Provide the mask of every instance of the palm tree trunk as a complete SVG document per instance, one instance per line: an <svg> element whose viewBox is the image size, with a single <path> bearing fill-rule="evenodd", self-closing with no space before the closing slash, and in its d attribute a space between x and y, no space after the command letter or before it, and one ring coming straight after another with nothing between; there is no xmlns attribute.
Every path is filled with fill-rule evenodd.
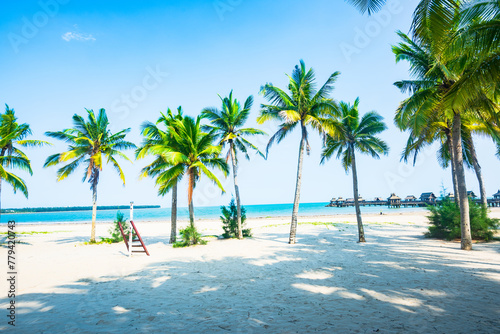
<svg viewBox="0 0 500 334"><path fill-rule="evenodd" d="M177 226L176 227L177 219L177 182L173 185L172 190L172 195L171 216L171 228L170 243L172 244L176 242Z"/></svg>
<svg viewBox="0 0 500 334"><path fill-rule="evenodd" d="M90 242L96 242L95 238L96 220L97 198L97 184L94 180L94 182L92 185L92 193L93 191L92 198L93 203L92 214L92 218L91 237Z"/></svg>
<svg viewBox="0 0 500 334"><path fill-rule="evenodd" d="M470 147L471 158L478 181L480 189L481 203L484 208L487 208L487 197L484 183L481 170L481 167L478 162L477 155L475 149L474 143L472 137L472 133L471 135L468 139L468 143Z"/></svg>
<svg viewBox="0 0 500 334"><path fill-rule="evenodd" d="M191 170L189 170L189 174L188 197L188 201L190 225L192 227L194 227L194 210L193 201L194 181L194 172Z"/></svg>
<svg viewBox="0 0 500 334"><path fill-rule="evenodd" d="M353 179L353 184L354 198L356 214L358 228L358 232L359 238L358 242L366 242L365 238L360 209L359 200L358 186L357 173L356 165L354 148L352 146L351 148L352 160L351 164Z"/></svg>
<svg viewBox="0 0 500 334"><path fill-rule="evenodd" d="M189 203L189 212L190 226L193 227L194 227L194 208L192 199Z"/></svg>
<svg viewBox="0 0 500 334"><path fill-rule="evenodd" d="M2 179L0 177L0 224L1 222L1 183Z"/></svg>
<svg viewBox="0 0 500 334"><path fill-rule="evenodd" d="M305 125L301 122L302 135L300 143L299 151L298 164L296 184L295 194L293 206L292 216L291 227L290 231L289 244L296 244L296 235L298 214L300 195L301 182L303 161L303 155L305 147L306 137L306 130Z"/></svg>
<svg viewBox="0 0 500 334"><path fill-rule="evenodd" d="M472 243L470 225L469 206L463 162L463 157L461 133L461 117L459 113L455 113L453 119L453 130L452 134L453 138L453 147L456 166L456 172L459 197L459 202L461 221L461 250L472 250Z"/></svg>
<svg viewBox="0 0 500 334"><path fill-rule="evenodd" d="M236 156L235 158L233 143L231 142L229 149L230 149L230 153L232 161L233 173L235 192L236 201L237 207L237 221L238 235L238 239L243 239L241 221L241 205L240 200L239 189L237 181L237 173Z"/></svg>
<svg viewBox="0 0 500 334"><path fill-rule="evenodd" d="M456 170L455 156L453 148L453 143L454 143L452 135L449 131L446 134L448 138L449 144L449 148L451 160L452 179L453 183L454 195L454 200L457 205L459 202L459 198L458 183L457 179Z"/></svg>

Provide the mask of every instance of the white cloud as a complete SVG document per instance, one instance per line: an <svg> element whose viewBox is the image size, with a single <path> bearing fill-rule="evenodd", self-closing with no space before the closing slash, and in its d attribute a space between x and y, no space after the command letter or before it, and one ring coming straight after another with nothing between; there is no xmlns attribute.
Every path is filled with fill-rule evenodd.
<svg viewBox="0 0 500 334"><path fill-rule="evenodd" d="M72 40L83 41L93 41L97 40L90 34L88 34L73 32L67 32L61 36L63 40L67 41L68 42Z"/></svg>

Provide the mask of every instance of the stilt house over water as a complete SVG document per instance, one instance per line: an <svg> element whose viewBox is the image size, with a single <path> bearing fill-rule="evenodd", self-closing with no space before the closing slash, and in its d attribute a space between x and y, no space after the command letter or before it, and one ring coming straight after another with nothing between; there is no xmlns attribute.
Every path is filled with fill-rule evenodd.
<svg viewBox="0 0 500 334"><path fill-rule="evenodd" d="M434 193L431 192L421 193L420 199L421 201L429 204L433 204L436 203L437 198L434 194Z"/></svg>

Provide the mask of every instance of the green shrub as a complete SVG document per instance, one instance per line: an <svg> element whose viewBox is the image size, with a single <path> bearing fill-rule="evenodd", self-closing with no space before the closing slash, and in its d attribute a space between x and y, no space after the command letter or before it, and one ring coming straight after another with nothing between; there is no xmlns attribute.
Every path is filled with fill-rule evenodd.
<svg viewBox="0 0 500 334"><path fill-rule="evenodd" d="M230 204L229 202L229 207L221 206L222 216L220 216L221 220L222 220L224 233L222 234L223 238L234 238L238 237L237 214L237 208L234 199L231 199ZM244 207L241 207L241 221L242 233L243 237L252 237L251 229L244 229L246 217L246 211Z"/></svg>
<svg viewBox="0 0 500 334"><path fill-rule="evenodd" d="M120 222L123 228L126 235L130 227L126 220L125 218L124 220L124 214L119 211L118 210L114 224L109 230L110 235L111 233L111 238L102 238L100 239L105 240L106 243L115 243L123 241L123 237L120 230L118 222L119 223Z"/></svg>
<svg viewBox="0 0 500 334"><path fill-rule="evenodd" d="M181 228L180 233L183 241L175 242L173 245L174 248L185 247L198 244L205 245L207 242L203 240L201 235L196 229L194 225L191 225L182 230Z"/></svg>
<svg viewBox="0 0 500 334"><path fill-rule="evenodd" d="M461 238L460 215L460 210L458 205L447 197L443 197L438 205L427 207L431 213L429 217L430 223L429 232L425 233L426 237L450 240ZM489 218L486 209L480 205L469 199L469 207L471 234L473 239L489 241L493 238L493 234L492 229L498 228L500 220Z"/></svg>

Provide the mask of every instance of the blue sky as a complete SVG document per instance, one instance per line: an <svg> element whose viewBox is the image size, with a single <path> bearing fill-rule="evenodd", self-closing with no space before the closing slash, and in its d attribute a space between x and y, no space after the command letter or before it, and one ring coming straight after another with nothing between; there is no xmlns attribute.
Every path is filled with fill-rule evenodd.
<svg viewBox="0 0 500 334"><path fill-rule="evenodd" d="M255 101L249 126L259 127L272 135L277 124L256 125L260 103L266 102L258 93L261 86L268 82L283 88L287 85L287 75L301 59L316 71L317 83L321 84L335 71L342 72L331 96L336 99L351 102L359 95L361 113L374 110L383 115L389 129L381 135L391 148L390 154L379 160L361 156L357 157L360 194L365 198L386 197L394 191L401 196L429 191L439 193L442 184L451 190L451 172L438 167L435 156L436 146L423 153L416 167L400 163L400 153L408 136L395 128L392 119L399 102L405 98L391 83L408 77L407 64L396 64L390 46L398 42L395 30L408 31L416 0L391 0L382 13L371 16L362 15L343 1L324 0L306 1L221 0L213 1L149 1L145 2L42 0L38 1L1 2L0 27L1 69L0 102L15 109L19 120L30 124L35 138L49 140L42 134L70 127L72 114L85 115L85 109L105 108L115 131L131 127L129 140L140 144L140 124L146 120L155 121L161 111L181 105L187 114L195 116L206 106L220 106L218 94L227 95L232 88L236 97L242 101L254 94ZM299 138L298 131L271 149L267 161L256 156L249 162L242 159L239 172L240 190L244 204L277 203L292 203L295 183ZM32 161L34 176L19 173L28 184L30 196L26 200L21 193L14 195L9 185L2 187L2 207L91 205L89 185L81 182L82 170L61 182L56 182L56 168L41 168L47 156L65 150L65 144L53 141L53 147L26 150ZM352 177L344 171L336 159L319 166L321 147L320 137L313 133L311 141L312 151L304 163L301 202L326 202L332 197L352 197ZM149 160L121 163L127 178L125 188L111 168L104 168L98 188L99 205L125 204L129 203L170 205L170 196L159 197L151 179L138 179L139 171ZM488 139L477 138L478 153L489 196L500 187L500 179L497 172L500 162L493 154L494 146ZM232 177L224 182L227 193L223 195L207 182L201 182L196 189L195 205L226 205L233 193ZM467 172L468 188L478 193L478 185L473 173ZM184 207L187 202L185 187L179 192L179 204ZM268 137L253 139L264 150Z"/></svg>

